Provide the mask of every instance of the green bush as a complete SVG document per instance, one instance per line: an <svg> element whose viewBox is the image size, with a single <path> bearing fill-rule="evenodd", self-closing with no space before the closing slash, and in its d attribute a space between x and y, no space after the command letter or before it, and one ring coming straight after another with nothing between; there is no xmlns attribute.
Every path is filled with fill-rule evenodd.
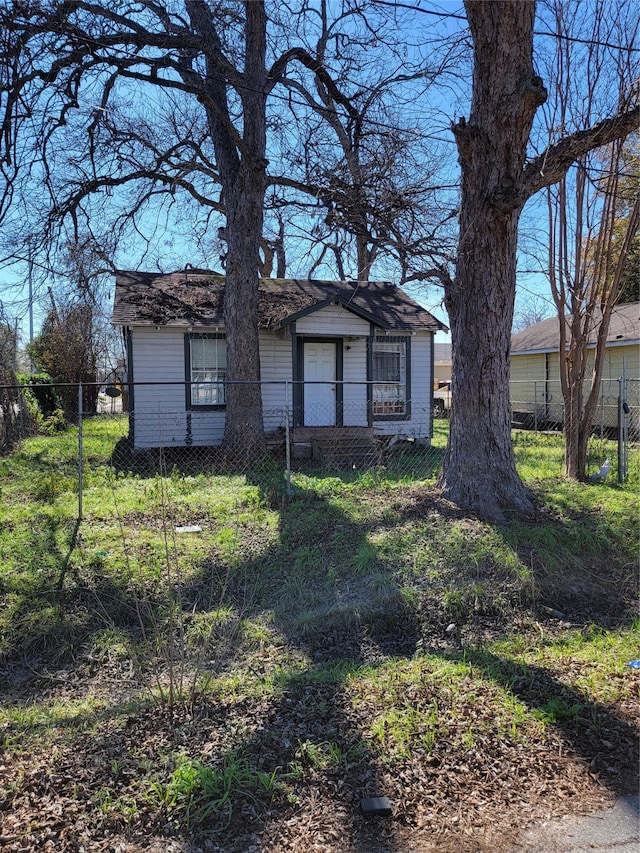
<svg viewBox="0 0 640 853"><path fill-rule="evenodd" d="M25 387L23 392L26 403L31 415L36 421L41 423L55 416L57 412L62 410L62 402L57 388L53 385L53 381L49 374L45 373L32 374L22 373L17 375L18 382Z"/></svg>

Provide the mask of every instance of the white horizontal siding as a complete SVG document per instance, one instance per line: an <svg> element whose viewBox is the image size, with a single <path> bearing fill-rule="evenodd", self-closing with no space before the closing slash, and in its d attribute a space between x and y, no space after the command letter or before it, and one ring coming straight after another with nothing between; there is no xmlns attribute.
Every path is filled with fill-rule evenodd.
<svg viewBox="0 0 640 853"><path fill-rule="evenodd" d="M220 444L223 436L225 415L224 411L186 412L183 407L183 411L163 411L154 413L147 411L141 412L136 409L135 416L135 448L159 447L212 446Z"/></svg>
<svg viewBox="0 0 640 853"><path fill-rule="evenodd" d="M131 377L134 383L132 406L135 426L134 430L135 446L139 448L176 445L181 446L186 443L185 400L185 388L183 383L185 378L184 351L184 331L165 327L155 328L134 328L132 335L131 360L132 366ZM145 382L165 384L140 384Z"/></svg>
<svg viewBox="0 0 640 853"><path fill-rule="evenodd" d="M291 338L288 332L283 335L262 332L259 337L262 389L263 419L265 431L270 432L285 425L286 413L291 411L292 405L292 386L286 387L287 382L291 383L292 377L292 367Z"/></svg>
<svg viewBox="0 0 640 853"><path fill-rule="evenodd" d="M132 333L132 378L134 385L135 447L218 445L223 439L225 411L186 411L184 330L161 328L133 328ZM369 324L339 306L331 306L298 322L296 331L307 335L320 334L349 338L343 342L343 422L346 427L367 425L366 359ZM264 429L269 432L284 426L286 414L291 411L292 399L292 368L291 337L287 334L260 332L260 348ZM431 333L419 333L411 337L411 419L406 421L374 421L375 433L426 439L431 435ZM158 384L143 385L145 381Z"/></svg>
<svg viewBox="0 0 640 853"><path fill-rule="evenodd" d="M186 411L185 366L185 330L168 327L151 328L139 327L132 330L132 356L134 391L133 407L135 444L136 448L183 446L209 446L219 444L222 440L225 416L224 411ZM144 384L145 382L162 384Z"/></svg>
<svg viewBox="0 0 640 853"><path fill-rule="evenodd" d="M348 426L367 426L367 388L366 384L367 374L367 339L359 338L346 343L343 349L343 425Z"/></svg>
<svg viewBox="0 0 640 853"><path fill-rule="evenodd" d="M185 370L185 330L166 327L152 328L143 327L132 329L132 380L135 384L133 405L135 446L141 448L164 446L211 446L220 444L223 438L225 419L225 410L186 411ZM260 333L260 349L265 431L271 431L283 426L287 395L284 384L292 377L291 338L287 335Z"/></svg>
<svg viewBox="0 0 640 853"><path fill-rule="evenodd" d="M411 385L409 392L411 403L411 417L407 420L373 420L374 432L379 435L390 436L396 436L424 441L431 438L431 416L432 394L431 365L431 333L425 332L411 336Z"/></svg>
<svg viewBox="0 0 640 853"><path fill-rule="evenodd" d="M336 337L343 336L369 336L370 323L339 305L331 305L296 320L296 334L308 336L319 335L328 335Z"/></svg>

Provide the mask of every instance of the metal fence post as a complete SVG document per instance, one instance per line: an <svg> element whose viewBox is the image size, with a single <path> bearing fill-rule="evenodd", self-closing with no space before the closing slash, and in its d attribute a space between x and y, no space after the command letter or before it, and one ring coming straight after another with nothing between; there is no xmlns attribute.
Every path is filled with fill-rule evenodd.
<svg viewBox="0 0 640 853"><path fill-rule="evenodd" d="M628 412L629 408L626 396L626 384L625 377L623 376L618 379L618 482L623 483L626 479L628 471Z"/></svg>
<svg viewBox="0 0 640 853"><path fill-rule="evenodd" d="M82 520L83 510L83 390L82 383L79 383L78 388L78 521Z"/></svg>
<svg viewBox="0 0 640 853"><path fill-rule="evenodd" d="M285 443L286 465L286 490L287 496L291 496L291 460L290 437L289 408L289 382L288 379L285 383Z"/></svg>

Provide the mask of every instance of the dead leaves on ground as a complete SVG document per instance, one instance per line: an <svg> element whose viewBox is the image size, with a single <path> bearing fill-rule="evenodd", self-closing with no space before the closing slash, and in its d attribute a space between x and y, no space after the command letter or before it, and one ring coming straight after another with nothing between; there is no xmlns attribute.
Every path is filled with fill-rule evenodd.
<svg viewBox="0 0 640 853"><path fill-rule="evenodd" d="M153 706L124 717L111 708L80 729L68 725L43 731L44 741L28 737L28 747L5 731L5 750L0 766L1 848L8 851L147 851L157 844L176 851L217 850L232 853L341 853L383 850L459 851L507 850L515 828L533 820L604 802L617 787L629 786L636 774L638 699L633 689L617 709L589 709L596 718L581 726L579 718L564 725L542 725L532 717L514 727L495 716L495 685L474 686L472 702L462 706L436 684L415 685L403 696L400 688L367 691L360 680L336 682L310 681L289 684L281 695L223 701L206 700L193 709L181 705L171 724L164 708ZM189 826L184 814L162 803L153 786L167 784L179 755L217 769L237 759L251 773L230 792L228 803L203 826ZM428 708L437 704L437 736L430 741L417 729L407 755L395 750L391 734L381 725L374 736L374 723L392 708ZM363 796L387 795L394 809L391 819L365 819L358 810Z"/></svg>

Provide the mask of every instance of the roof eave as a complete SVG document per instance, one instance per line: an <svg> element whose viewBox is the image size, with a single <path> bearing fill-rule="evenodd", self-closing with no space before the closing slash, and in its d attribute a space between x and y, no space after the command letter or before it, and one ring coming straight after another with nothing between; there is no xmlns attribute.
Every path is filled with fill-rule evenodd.
<svg viewBox="0 0 640 853"><path fill-rule="evenodd" d="M354 305L347 300L332 296L285 317L274 328L285 328L300 319L332 305L338 305L372 324L384 329L394 328L369 312Z"/></svg>

